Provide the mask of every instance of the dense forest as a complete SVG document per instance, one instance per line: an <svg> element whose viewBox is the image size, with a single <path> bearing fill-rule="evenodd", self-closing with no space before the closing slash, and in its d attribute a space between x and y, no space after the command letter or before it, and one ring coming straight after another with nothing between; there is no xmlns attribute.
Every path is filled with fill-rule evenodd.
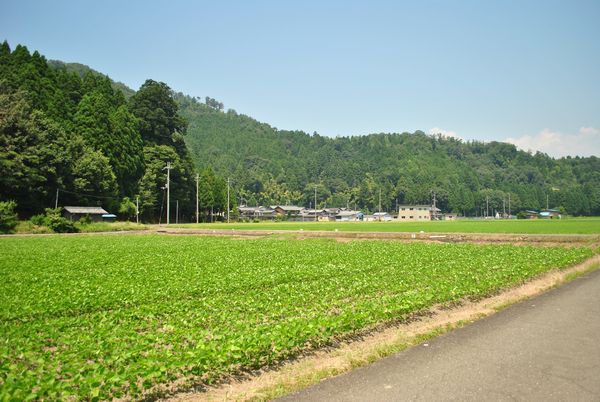
<svg viewBox="0 0 600 402"><path fill-rule="evenodd" d="M226 111L223 104L208 97L204 101L178 93L175 98L189 124L186 140L196 165L200 168L211 166L218 174L232 176L240 197L250 204L296 203L308 207L317 188L319 206L350 206L372 211L378 209L380 192L382 209L390 211L395 209L397 204L431 204L434 193L438 206L444 211L452 211L470 216L481 215L487 203L490 213L507 208L509 197L512 211L549 207L561 208L574 215L600 214L600 160L596 157L554 159L542 153L532 154L518 150L514 145L498 142L464 142L458 139L427 135L422 132L329 138L313 133L279 130L230 109Z"/></svg>
<svg viewBox="0 0 600 402"><path fill-rule="evenodd" d="M26 47L18 45L13 51L5 41L0 46L0 201L16 200L19 216L26 217L40 213L49 207L69 205L98 205L129 219L135 212L134 200L139 200L141 219L148 221L164 220L166 174L165 167L170 161L170 195L173 206L178 205L181 220L191 219L195 213L196 172L184 140L187 123L180 115L171 90L166 84L148 80L135 92L82 65L49 64L45 58L37 52L30 53ZM209 169L201 172L203 179L200 190L204 204L217 213L225 208L225 184Z"/></svg>
<svg viewBox="0 0 600 402"><path fill-rule="evenodd" d="M280 130L224 107L223 103L209 97L202 100L172 91L166 84L148 80L136 92L83 65L51 61L19 44L13 51L5 41L0 48L0 200L15 200L23 218L55 205L58 188L59 205L100 205L131 218L132 204L138 198L143 219L149 221L164 220L166 164L170 162L172 212L177 201L181 220L192 220L195 212L196 174L199 178L199 197L203 220L211 214L219 215L226 207L226 177L231 179L232 202L253 205L293 204L311 207L316 187L318 207L348 206L368 211L377 210L380 200L383 210L392 210L399 204L430 204L434 194L440 209L470 216L481 215L487 201L489 211L500 210L510 201L512 211L544 208L547 204L575 215L600 214L600 160L596 157L555 159L541 153L532 154L517 150L513 145L497 142L465 142L452 138L427 135L422 132L329 138L318 134Z"/></svg>

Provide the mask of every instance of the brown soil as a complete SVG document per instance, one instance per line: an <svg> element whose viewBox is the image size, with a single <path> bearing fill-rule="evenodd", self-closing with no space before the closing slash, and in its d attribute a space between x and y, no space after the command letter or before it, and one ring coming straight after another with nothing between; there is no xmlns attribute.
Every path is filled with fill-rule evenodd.
<svg viewBox="0 0 600 402"><path fill-rule="evenodd" d="M174 228L159 228L156 233L171 235L229 236L245 238L269 237L275 239L279 238L287 240L295 239L300 240L308 238L331 238L341 242L370 239L377 240L417 241L438 242L457 242L490 243L532 244L541 245L596 245L600 244L600 235L556 235L552 234L538 235L507 234L423 233L393 232L346 232L324 231L297 231L275 230L266 231L254 230L200 229Z"/></svg>
<svg viewBox="0 0 600 402"><path fill-rule="evenodd" d="M341 343L335 348L320 350L299 359L285 363L276 369L268 370L241 378L232 379L227 383L200 391L181 393L174 396L169 400L182 402L201 401L226 401L267 400L300 389L322 380L348 371L356 367L365 365L390 354L419 343L428 338L492 314L512 304L540 294L600 265L600 255L596 255L583 263L561 271L553 271L520 286L515 287L495 296L475 302L465 300L457 306L436 306L413 321L396 325L372 332L357 340Z"/></svg>

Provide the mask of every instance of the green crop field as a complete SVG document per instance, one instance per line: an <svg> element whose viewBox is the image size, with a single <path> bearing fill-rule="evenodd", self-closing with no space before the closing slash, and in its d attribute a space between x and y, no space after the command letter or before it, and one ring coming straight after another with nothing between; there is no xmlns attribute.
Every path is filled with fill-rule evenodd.
<svg viewBox="0 0 600 402"><path fill-rule="evenodd" d="M487 233L536 234L600 234L600 218L572 218L559 220L477 220L434 221L420 222L400 222L396 221L388 222L272 222L250 223L223 223L178 225L179 227L196 228L252 230L313 230L334 231L332 230L363 232L418 232L422 231L432 233Z"/></svg>
<svg viewBox="0 0 600 402"><path fill-rule="evenodd" d="M539 247L500 245L404 243L389 241L355 241L342 244L328 239L285 241L273 239L238 240L231 238L147 235L96 235L6 238L0 240L0 400L44 399L48 400L81 399L91 400L156 395L162 385L178 380L179 386L218 379L221 375L259 367L296 355L301 351L330 343L336 337L348 335L382 322L401 319L435 304L488 295L551 269L570 266L594 254L590 248Z"/></svg>

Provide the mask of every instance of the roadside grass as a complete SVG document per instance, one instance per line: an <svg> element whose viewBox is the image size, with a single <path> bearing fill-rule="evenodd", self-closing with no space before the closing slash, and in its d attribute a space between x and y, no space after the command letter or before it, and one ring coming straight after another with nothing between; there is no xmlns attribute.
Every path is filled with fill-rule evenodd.
<svg viewBox="0 0 600 402"><path fill-rule="evenodd" d="M122 231L133 231L146 230L150 228L150 226L142 224L137 224L133 222L123 221L117 222L94 222L83 224L77 222L76 226L81 233L105 232ZM29 221L20 221L15 229L15 233L20 234L47 234L54 233L51 229L45 226L41 226L35 225Z"/></svg>
<svg viewBox="0 0 600 402"><path fill-rule="evenodd" d="M298 231L302 230L311 231L377 232L412 232L441 233L524 234L600 234L600 217L587 217L585 218L574 218L539 220L481 220L469 219L449 221L403 222L394 221L390 222L271 222L249 223L218 223L170 225L171 227L209 229L262 230L266 231L281 230Z"/></svg>
<svg viewBox="0 0 600 402"><path fill-rule="evenodd" d="M474 320L462 320L454 323L450 323L417 335L411 336L400 334L391 341L354 352L342 357L342 363L337 367L327 367L315 370L308 370L296 367L290 370L286 379L285 375L278 381L253 391L253 395L241 398L250 401L259 401L272 400L299 391L324 380L351 370L369 365L381 359L403 351L409 348L426 342L434 338L470 323Z"/></svg>

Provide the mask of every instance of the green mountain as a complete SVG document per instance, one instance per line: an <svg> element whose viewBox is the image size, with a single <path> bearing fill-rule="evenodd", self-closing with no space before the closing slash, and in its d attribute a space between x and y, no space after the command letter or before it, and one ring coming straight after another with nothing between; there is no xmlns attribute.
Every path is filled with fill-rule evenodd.
<svg viewBox="0 0 600 402"><path fill-rule="evenodd" d="M498 142L465 142L452 138L427 135L420 131L413 133L373 134L361 136L332 138L296 131L279 130L232 110L224 111L222 104L208 97L204 103L193 97L175 94L181 113L189 123L186 141L197 167L212 167L219 175L232 177L239 197L252 204L296 203L309 206L316 186L319 206L355 206L372 211L379 209L380 193L382 209L391 210L398 204L430 204L434 193L439 207L446 211L454 211L472 216L481 214L486 205L491 213L508 207L509 197L512 211L550 207L563 207L571 214L600 214L600 160L596 157L555 159L541 153L531 154L517 150L514 145Z"/></svg>
<svg viewBox="0 0 600 402"><path fill-rule="evenodd" d="M87 74L92 74L100 76L107 77L107 76L97 71L86 65L78 63L68 63L57 60L48 60L47 63L50 68L57 70L63 70L69 73L74 73L83 78ZM111 85L114 90L122 92L126 99L128 99L135 94L136 91L130 88L122 82L114 81L109 78Z"/></svg>
<svg viewBox="0 0 600 402"><path fill-rule="evenodd" d="M173 174L175 196L186 219L191 219L195 205L195 169L200 175L200 204L205 213L223 210L226 190L224 177L231 178L233 201L252 205L293 204L312 206L316 187L318 206L351 206L365 210L394 209L397 204L430 204L434 193L440 209L480 216L487 205L489 213L508 207L509 198L512 211L560 206L572 214L600 214L600 160L596 157L555 159L541 153L531 154L517 150L514 145L497 142L468 142L422 133L383 133L360 136L331 138L299 131L280 130L224 107L223 103L208 97L203 100L171 91L165 84L149 81L137 92L82 64L47 61L36 52L30 54L24 46L17 46L13 52L5 42L0 49L0 120L0 127L4 149L12 149L18 142L20 151L0 154L0 199L18 199L25 213L34 213L51 204L56 187L63 189L68 201L94 205L104 200L140 196L147 220L157 220L164 202L164 166L169 159L179 168ZM8 173L17 166L30 183L24 185ZM28 141L40 141L48 146L36 147L22 145ZM18 115L17 124L4 116ZM27 201L31 194L36 194L34 203Z"/></svg>

